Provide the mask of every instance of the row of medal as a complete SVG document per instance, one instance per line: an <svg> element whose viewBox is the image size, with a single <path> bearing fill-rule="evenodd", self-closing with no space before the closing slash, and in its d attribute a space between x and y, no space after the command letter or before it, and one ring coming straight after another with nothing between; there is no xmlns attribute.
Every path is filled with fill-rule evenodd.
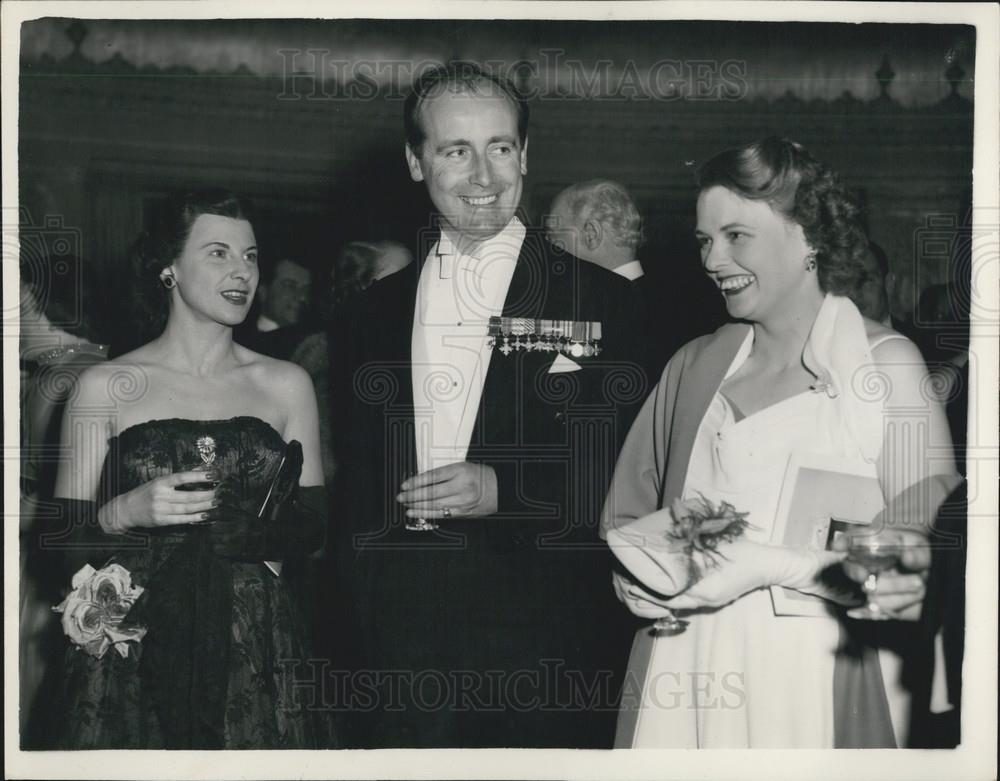
<svg viewBox="0 0 1000 781"><path fill-rule="evenodd" d="M499 350L505 357L516 351L558 352L573 357L592 357L600 354L601 350L599 343L602 336L601 322L500 317L491 317L489 321L489 345L491 349L499 343Z"/></svg>

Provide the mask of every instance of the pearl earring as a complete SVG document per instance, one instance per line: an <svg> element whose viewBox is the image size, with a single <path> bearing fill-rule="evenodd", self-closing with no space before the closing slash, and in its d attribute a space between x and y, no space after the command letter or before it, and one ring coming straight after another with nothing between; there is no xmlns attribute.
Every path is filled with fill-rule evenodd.
<svg viewBox="0 0 1000 781"><path fill-rule="evenodd" d="M812 252L807 255L806 260L805 267L807 271L815 271L817 267L816 256L816 252Z"/></svg>

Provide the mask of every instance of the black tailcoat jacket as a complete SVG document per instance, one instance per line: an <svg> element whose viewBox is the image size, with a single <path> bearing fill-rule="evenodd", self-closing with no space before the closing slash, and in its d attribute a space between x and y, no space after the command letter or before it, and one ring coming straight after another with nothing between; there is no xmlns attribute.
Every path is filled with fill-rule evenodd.
<svg viewBox="0 0 1000 781"><path fill-rule="evenodd" d="M499 508L492 516L448 519L437 532L406 531L404 509L396 500L400 484L416 468L410 351L419 263L377 282L338 314L330 333L332 427L340 469L333 491L329 607L319 629L339 679L326 694L342 712L354 745L372 747L610 747L634 621L611 591L612 557L598 536L598 521L620 446L648 390L641 353L645 338L633 287L626 279L553 248L529 229L520 253L504 305L504 317L601 322L600 355L571 358L580 368L567 373L551 373L557 353L535 350L493 351L467 460L492 466L498 478ZM417 251L423 259L432 242Z"/></svg>

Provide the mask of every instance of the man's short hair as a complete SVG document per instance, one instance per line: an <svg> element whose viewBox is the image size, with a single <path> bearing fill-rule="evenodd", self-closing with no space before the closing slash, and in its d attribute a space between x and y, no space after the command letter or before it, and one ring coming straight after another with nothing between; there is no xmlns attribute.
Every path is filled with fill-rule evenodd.
<svg viewBox="0 0 1000 781"><path fill-rule="evenodd" d="M578 224L587 219L595 219L610 228L613 243L617 246L636 250L644 241L641 216L635 203L625 187L615 181L598 179L584 182L570 186L559 195L557 199L564 199L569 213L574 224Z"/></svg>
<svg viewBox="0 0 1000 781"><path fill-rule="evenodd" d="M468 93L504 96L516 110L518 135L522 148L527 138L529 111L527 103L514 84L504 77L491 74L475 63L464 61L454 61L446 65L436 67L423 73L416 79L404 105L404 129L406 141L413 153L419 157L426 136L420 122L420 110L425 100L447 91L454 93Z"/></svg>

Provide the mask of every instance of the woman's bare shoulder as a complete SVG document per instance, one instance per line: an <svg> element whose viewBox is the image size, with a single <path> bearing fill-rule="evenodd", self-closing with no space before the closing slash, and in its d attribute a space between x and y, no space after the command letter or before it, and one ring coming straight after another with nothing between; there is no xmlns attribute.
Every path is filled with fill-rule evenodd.
<svg viewBox="0 0 1000 781"><path fill-rule="evenodd" d="M299 388L311 388L311 380L307 372L299 365L290 361L277 359L239 346L237 356L245 371L249 374L251 382L262 390L280 395Z"/></svg>

